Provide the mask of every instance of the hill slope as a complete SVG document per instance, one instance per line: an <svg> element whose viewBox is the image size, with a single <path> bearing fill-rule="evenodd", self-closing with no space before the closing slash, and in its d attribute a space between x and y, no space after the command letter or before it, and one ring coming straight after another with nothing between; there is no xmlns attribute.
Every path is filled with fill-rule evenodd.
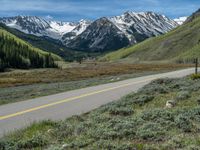
<svg viewBox="0 0 200 150"><path fill-rule="evenodd" d="M0 28L0 70L3 71L5 67L6 69L7 67L16 68L36 68L51 67L55 67L54 60L61 60L61 58L59 56L45 52L39 49L34 47L22 40L10 33L1 27Z"/></svg>
<svg viewBox="0 0 200 150"><path fill-rule="evenodd" d="M135 61L141 61L166 60L183 61L187 61L195 57L200 57L200 16L195 16L195 18L194 18L188 22L168 33L164 35L157 37L149 39L143 42L131 47L121 49L115 52L108 54L101 59L105 60L116 60L124 58L129 58Z"/></svg>

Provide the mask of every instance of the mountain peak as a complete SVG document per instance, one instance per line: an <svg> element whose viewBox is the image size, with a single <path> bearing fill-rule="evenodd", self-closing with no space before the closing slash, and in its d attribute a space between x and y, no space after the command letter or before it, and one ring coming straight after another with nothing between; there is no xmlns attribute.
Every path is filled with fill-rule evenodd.
<svg viewBox="0 0 200 150"><path fill-rule="evenodd" d="M186 21L188 17L180 17L173 20L176 22L180 25L181 25Z"/></svg>

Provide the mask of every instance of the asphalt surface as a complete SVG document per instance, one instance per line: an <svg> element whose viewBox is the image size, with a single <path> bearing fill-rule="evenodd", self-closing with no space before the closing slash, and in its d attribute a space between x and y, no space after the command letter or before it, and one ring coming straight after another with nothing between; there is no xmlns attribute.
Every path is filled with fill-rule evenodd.
<svg viewBox="0 0 200 150"><path fill-rule="evenodd" d="M80 89L62 93L44 97L42 97L25 101L9 104L0 106L0 137L1 137L8 133L13 131L27 126L34 122L45 120L58 120L65 119L74 115L77 115L85 113L101 106L108 103L119 99L123 96L139 89L153 80L160 78L173 78L182 77L194 73L194 68L189 68L191 69L186 69L172 72L159 74L140 77L126 80L97 86Z"/></svg>

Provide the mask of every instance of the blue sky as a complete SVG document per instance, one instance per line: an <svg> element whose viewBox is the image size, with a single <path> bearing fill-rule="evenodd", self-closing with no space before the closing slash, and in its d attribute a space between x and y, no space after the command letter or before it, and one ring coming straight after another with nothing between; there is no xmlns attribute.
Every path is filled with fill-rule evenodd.
<svg viewBox="0 0 200 150"><path fill-rule="evenodd" d="M20 15L24 15L39 16L51 19L63 21L77 21L81 19L86 19L93 20L99 18L103 16L112 16L119 15L126 11L133 11L137 12L144 11L153 11L157 13L163 14L169 17L174 18L191 15L190 14L200 8L200 0L0 0L0 17L4 17Z"/></svg>

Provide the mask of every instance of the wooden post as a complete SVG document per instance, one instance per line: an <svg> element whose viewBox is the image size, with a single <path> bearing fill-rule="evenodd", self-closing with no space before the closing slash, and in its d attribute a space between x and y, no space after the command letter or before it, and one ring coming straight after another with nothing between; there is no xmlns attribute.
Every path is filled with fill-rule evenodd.
<svg viewBox="0 0 200 150"><path fill-rule="evenodd" d="M198 74L198 58L196 58L195 61L195 74Z"/></svg>

